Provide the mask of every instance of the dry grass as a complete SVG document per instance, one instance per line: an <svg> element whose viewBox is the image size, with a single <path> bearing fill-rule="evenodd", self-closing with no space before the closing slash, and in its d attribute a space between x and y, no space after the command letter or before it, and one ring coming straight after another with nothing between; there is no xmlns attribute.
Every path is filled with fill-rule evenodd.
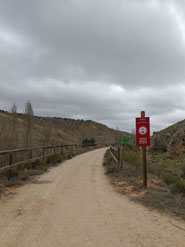
<svg viewBox="0 0 185 247"><path fill-rule="evenodd" d="M185 220L185 196L179 194L175 194L171 192L170 186L167 185L161 180L157 177L153 175L149 174L148 179L148 186L146 189L143 185L141 173L141 169L126 162L124 162L123 171L118 171L116 163L112 160L111 155L107 152L105 156L104 167L105 165L106 173L108 175L115 190L120 193L127 195L130 199L143 205L153 210L157 210L163 213L166 213L176 217L179 217ZM107 173L110 168L115 171L111 173Z"/></svg>

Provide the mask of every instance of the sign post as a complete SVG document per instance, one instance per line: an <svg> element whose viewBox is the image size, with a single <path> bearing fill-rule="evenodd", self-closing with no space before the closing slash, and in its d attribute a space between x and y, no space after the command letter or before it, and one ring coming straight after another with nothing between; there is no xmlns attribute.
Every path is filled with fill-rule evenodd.
<svg viewBox="0 0 185 247"><path fill-rule="evenodd" d="M142 155L143 173L143 183L146 188L147 186L147 172L146 155L146 146L150 146L150 121L149 117L145 117L145 112L143 111L141 112L141 116L140 118L136 118L136 144L137 146L141 146L142 150Z"/></svg>

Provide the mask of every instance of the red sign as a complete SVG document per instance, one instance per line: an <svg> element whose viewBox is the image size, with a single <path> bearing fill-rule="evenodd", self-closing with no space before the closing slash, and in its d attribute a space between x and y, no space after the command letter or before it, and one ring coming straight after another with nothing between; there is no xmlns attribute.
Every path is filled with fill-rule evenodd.
<svg viewBox="0 0 185 247"><path fill-rule="evenodd" d="M139 117L141 118L136 118L136 145L139 146L150 146L150 121L149 117Z"/></svg>

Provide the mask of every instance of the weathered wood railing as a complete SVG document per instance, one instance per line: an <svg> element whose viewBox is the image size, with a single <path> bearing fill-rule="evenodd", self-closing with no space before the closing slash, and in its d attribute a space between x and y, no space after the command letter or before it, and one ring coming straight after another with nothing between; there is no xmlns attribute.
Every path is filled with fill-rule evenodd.
<svg viewBox="0 0 185 247"><path fill-rule="evenodd" d="M37 160L43 160L48 157L54 154L60 153L61 154L69 154L73 156L74 155L91 150L97 148L103 147L107 144L97 143L94 145L88 144L84 147L83 145L73 144L68 144L54 145L46 146L34 147L18 149L0 151L0 173L7 171L9 171L9 172L8 176L10 180L11 173L11 169L18 167L22 165L30 164L30 169L32 163Z"/></svg>
<svg viewBox="0 0 185 247"><path fill-rule="evenodd" d="M35 147L19 149L10 150L0 151L0 172L7 171L5 170L10 170L15 167L26 164L27 163L31 163L39 159L43 159L56 153L59 153L70 150L72 153L76 153L81 147L80 145L74 144L63 144L61 145L55 145L49 146Z"/></svg>
<svg viewBox="0 0 185 247"><path fill-rule="evenodd" d="M119 148L112 146L110 146L110 152L115 162L118 163L119 159Z"/></svg>
<svg viewBox="0 0 185 247"><path fill-rule="evenodd" d="M123 148L121 151L120 147L118 147L110 146L110 150L109 148L110 154L111 154L113 159L118 165L118 170L123 168Z"/></svg>

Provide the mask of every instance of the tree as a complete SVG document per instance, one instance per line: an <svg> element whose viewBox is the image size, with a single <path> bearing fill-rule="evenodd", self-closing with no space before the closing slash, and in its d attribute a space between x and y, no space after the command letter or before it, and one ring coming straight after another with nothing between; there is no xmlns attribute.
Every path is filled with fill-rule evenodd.
<svg viewBox="0 0 185 247"><path fill-rule="evenodd" d="M28 147L32 145L32 137L33 127L34 113L32 105L30 101L27 101L25 105L25 143L26 147Z"/></svg>
<svg viewBox="0 0 185 247"><path fill-rule="evenodd" d="M82 145L83 147L88 146L96 146L96 140L93 138L87 139L89 138L84 138L86 139L83 139Z"/></svg>
<svg viewBox="0 0 185 247"><path fill-rule="evenodd" d="M12 130L11 136L12 142L11 140L12 144L12 148L16 148L17 147L18 139L18 124L17 111L17 107L15 103L13 103L13 104L10 111L12 118L12 122L11 126L12 124L11 128L12 126L11 130Z"/></svg>
<svg viewBox="0 0 185 247"><path fill-rule="evenodd" d="M17 107L15 103L16 102L14 102L11 108L11 113L15 115L17 114Z"/></svg>

